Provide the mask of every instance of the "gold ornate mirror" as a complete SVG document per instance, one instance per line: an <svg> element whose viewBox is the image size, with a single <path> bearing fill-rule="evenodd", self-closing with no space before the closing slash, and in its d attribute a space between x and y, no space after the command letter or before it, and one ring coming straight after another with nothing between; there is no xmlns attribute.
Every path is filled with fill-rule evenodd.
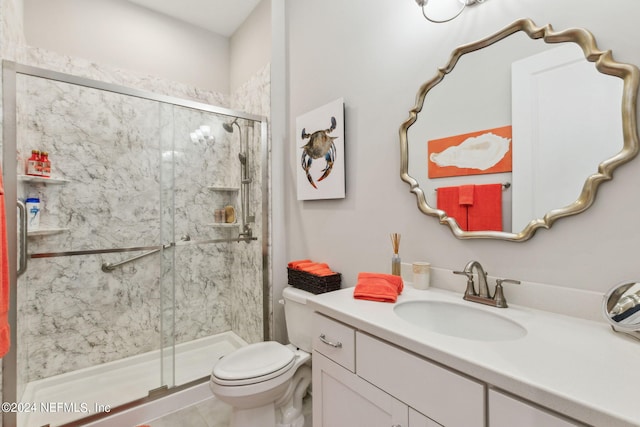
<svg viewBox="0 0 640 427"><path fill-rule="evenodd" d="M419 89L415 106L400 128L401 176L416 196L420 211L447 224L457 238L490 238L515 241L526 241L540 228L549 228L557 219L583 212L593 203L599 183L611 179L614 169L635 157L638 152L636 105L640 73L636 66L615 62L610 51L598 51L593 35L582 28L555 32L551 26L537 27L531 20L523 19L486 38L454 49L447 65Z"/></svg>

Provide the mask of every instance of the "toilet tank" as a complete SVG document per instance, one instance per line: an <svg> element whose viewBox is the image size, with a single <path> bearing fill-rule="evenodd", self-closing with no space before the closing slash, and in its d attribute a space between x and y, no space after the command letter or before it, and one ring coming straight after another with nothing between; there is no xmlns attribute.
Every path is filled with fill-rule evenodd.
<svg viewBox="0 0 640 427"><path fill-rule="evenodd" d="M285 319L288 333L289 343L309 353L312 351L312 340L311 333L312 315L313 311L307 303L307 299L313 295L312 293L289 286L283 289L283 295L285 315Z"/></svg>

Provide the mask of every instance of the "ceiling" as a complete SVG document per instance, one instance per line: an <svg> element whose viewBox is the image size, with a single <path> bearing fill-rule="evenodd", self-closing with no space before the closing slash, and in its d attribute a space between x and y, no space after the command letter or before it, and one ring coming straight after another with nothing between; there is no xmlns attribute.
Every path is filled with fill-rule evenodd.
<svg viewBox="0 0 640 427"><path fill-rule="evenodd" d="M178 1L172 0L128 0L131 2L155 11L222 35L228 37L232 35L235 31L245 20L261 0L182 0Z"/></svg>

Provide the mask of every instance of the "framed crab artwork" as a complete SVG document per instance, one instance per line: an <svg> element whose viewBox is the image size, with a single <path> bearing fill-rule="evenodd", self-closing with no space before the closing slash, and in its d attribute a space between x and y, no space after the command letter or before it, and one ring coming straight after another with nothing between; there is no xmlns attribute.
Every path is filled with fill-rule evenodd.
<svg viewBox="0 0 640 427"><path fill-rule="evenodd" d="M344 143L344 100L340 98L323 106L297 117L296 122L297 196L298 200L336 199L345 197L345 166Z"/></svg>

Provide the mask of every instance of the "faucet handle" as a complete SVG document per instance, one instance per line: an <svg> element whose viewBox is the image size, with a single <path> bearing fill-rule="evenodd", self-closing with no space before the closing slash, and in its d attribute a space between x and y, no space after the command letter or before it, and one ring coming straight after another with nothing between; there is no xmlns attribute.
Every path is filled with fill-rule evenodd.
<svg viewBox="0 0 640 427"><path fill-rule="evenodd" d="M519 284L521 284L521 281L517 280L509 279L496 279L496 286L500 286L501 288L502 283Z"/></svg>
<svg viewBox="0 0 640 427"><path fill-rule="evenodd" d="M493 298L496 307L504 308L508 307L507 302L504 296L503 290L502 283L521 284L520 280L506 279L496 279L496 285L495 292Z"/></svg>
<svg viewBox="0 0 640 427"><path fill-rule="evenodd" d="M461 275L465 275L467 278L467 287L465 291L465 297L471 295L477 295L475 290L474 277L473 273L470 271L465 271L453 271L454 274Z"/></svg>

